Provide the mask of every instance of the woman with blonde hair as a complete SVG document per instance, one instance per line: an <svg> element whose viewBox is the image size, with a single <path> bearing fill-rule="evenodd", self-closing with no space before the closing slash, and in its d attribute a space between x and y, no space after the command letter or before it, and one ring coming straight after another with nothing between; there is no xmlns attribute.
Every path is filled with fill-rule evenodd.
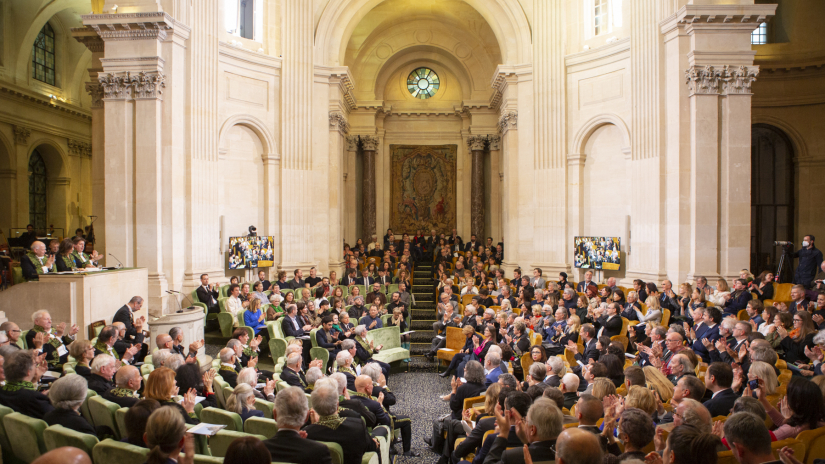
<svg viewBox="0 0 825 464"><path fill-rule="evenodd" d="M349 306L355 304L355 299L360 296L360 287L354 285L349 288L349 295L346 299L346 305ZM363 297L361 297L362 299L363 301Z"/></svg>
<svg viewBox="0 0 825 464"><path fill-rule="evenodd" d="M191 389L183 395L183 401L181 405L172 399L178 394L178 390L175 371L167 367L161 367L151 372L145 385L144 398L157 400L162 406L166 406L177 409L180 415L186 423L193 424L198 424L199 420L194 412L195 400L197 393L195 389Z"/></svg>
<svg viewBox="0 0 825 464"><path fill-rule="evenodd" d="M238 383L233 392L227 400L226 405L226 410L240 415L242 422L251 417L265 417L262 411L255 409L255 397L253 387L246 383Z"/></svg>
<svg viewBox="0 0 825 464"><path fill-rule="evenodd" d="M624 403L624 408L636 408L640 409L649 415L652 415L658 405L652 391L642 386L634 385L629 388Z"/></svg>
<svg viewBox="0 0 825 464"><path fill-rule="evenodd" d="M778 385L778 379L773 367L767 363L762 361L753 361L748 371L748 381L759 380L763 381L760 385L764 386L766 395L775 395Z"/></svg>
<svg viewBox="0 0 825 464"><path fill-rule="evenodd" d="M591 394L601 400L608 396L616 395L616 388L613 382L609 379L605 377L601 377L594 379Z"/></svg>
<svg viewBox="0 0 825 464"><path fill-rule="evenodd" d="M724 306L727 300L726 298L730 293L730 288L727 282L724 278L719 278L717 282L716 288L712 294L707 296L707 300L714 304L716 306Z"/></svg>
<svg viewBox="0 0 825 464"><path fill-rule="evenodd" d="M658 299L654 296L649 296L645 301L647 308L647 314L642 314L641 310L637 310L637 316L641 324L652 322L661 323L662 315L661 307Z"/></svg>
<svg viewBox="0 0 825 464"><path fill-rule="evenodd" d="M664 403L668 401L672 398L674 389L673 384L660 370L652 366L648 365L643 368L647 384L651 388L657 393L661 401Z"/></svg>
<svg viewBox="0 0 825 464"><path fill-rule="evenodd" d="M78 362L74 367L75 373L87 379L92 373L90 369L90 363L94 357L94 347L89 340L77 340L69 345L69 354Z"/></svg>

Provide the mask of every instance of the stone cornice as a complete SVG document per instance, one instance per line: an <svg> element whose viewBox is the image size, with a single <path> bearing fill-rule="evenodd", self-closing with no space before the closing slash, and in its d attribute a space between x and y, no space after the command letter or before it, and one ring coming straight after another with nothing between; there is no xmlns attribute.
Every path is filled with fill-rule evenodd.
<svg viewBox="0 0 825 464"><path fill-rule="evenodd" d="M755 66L729 66L715 67L707 64L706 66L692 66L685 71L685 76L689 89L689 96L698 94L719 95L751 94L752 85L759 73L759 68Z"/></svg>
<svg viewBox="0 0 825 464"><path fill-rule="evenodd" d="M4 95L27 103L44 106L67 114L77 118L82 119L85 123L92 119L89 111L73 105L65 103L55 99L51 99L39 94L5 83L0 83L0 95Z"/></svg>
<svg viewBox="0 0 825 464"><path fill-rule="evenodd" d="M143 40L155 39L163 42L169 33L174 30L175 22L171 16L163 12L146 12L144 13L86 15L81 16L84 25L88 26L97 32L104 41Z"/></svg>
<svg viewBox="0 0 825 464"><path fill-rule="evenodd" d="M104 44L103 40L99 35L97 31L87 25L83 27L71 28L72 35L76 40L84 45L93 53L104 53Z"/></svg>
<svg viewBox="0 0 825 464"><path fill-rule="evenodd" d="M752 30L759 24L774 16L777 6L776 4L738 5L697 5L689 4L682 7L676 14L677 22L698 29L748 29Z"/></svg>

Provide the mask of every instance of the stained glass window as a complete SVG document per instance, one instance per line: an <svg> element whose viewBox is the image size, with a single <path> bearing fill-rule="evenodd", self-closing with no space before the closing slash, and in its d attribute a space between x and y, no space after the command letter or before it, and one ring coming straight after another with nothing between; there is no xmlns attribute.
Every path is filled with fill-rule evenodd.
<svg viewBox="0 0 825 464"><path fill-rule="evenodd" d="M436 73L431 69L421 67L423 68L418 68L411 72L407 80L407 84L408 90L414 98L422 99L427 99L431 97L436 93L440 86L440 80Z"/></svg>
<svg viewBox="0 0 825 464"><path fill-rule="evenodd" d="M33 78L54 86L55 84L55 35L51 26L47 22L39 33L33 45L32 58L32 76Z"/></svg>
<svg viewBox="0 0 825 464"><path fill-rule="evenodd" d="M29 222L34 225L35 230L45 230L47 219L47 190L46 192L47 176L46 167L42 157L38 151L34 150L30 157L28 169L29 175L29 207L30 217Z"/></svg>

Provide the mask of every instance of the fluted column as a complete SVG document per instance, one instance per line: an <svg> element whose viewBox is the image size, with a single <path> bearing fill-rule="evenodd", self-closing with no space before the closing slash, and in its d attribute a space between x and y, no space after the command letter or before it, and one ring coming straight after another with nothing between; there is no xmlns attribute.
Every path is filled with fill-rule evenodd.
<svg viewBox="0 0 825 464"><path fill-rule="evenodd" d="M281 39L282 49L281 110L280 119L281 123L282 183L282 198L287 199L294 197L296 186L308 186L313 184L312 173L313 144L312 135L313 124L312 113L313 104L312 89L314 78L313 55L313 14L312 3L304 0L282 0ZM285 200L282 204L281 233L282 267L291 273L295 267L308 268L315 263L313 236L312 211L305 202ZM311 202L315 202L314 193L310 189Z"/></svg>
<svg viewBox="0 0 825 464"><path fill-rule="evenodd" d="M485 234L484 226L485 222L484 197L484 163L485 145L488 139L484 136L471 136L466 140L470 149L472 162L471 171L471 234L476 236L483 241Z"/></svg>
<svg viewBox="0 0 825 464"><path fill-rule="evenodd" d="M362 157L363 174L362 203L362 237L365 241L376 234L376 167L376 151L379 141L378 137L366 136L361 137L363 159Z"/></svg>
<svg viewBox="0 0 825 464"><path fill-rule="evenodd" d="M521 257L522 266L541 267L546 276L569 270L567 251L569 249L566 226L566 209L570 207L565 200L565 160L567 152L567 92L566 87L567 77L565 63L567 25L565 20L570 14L565 4L574 3L561 0L533 0L533 10L534 24L532 89L534 98L529 102L534 114L534 122L530 130L534 146L532 155L524 167L532 175L524 179L520 193L520 206L532 212L519 234L530 234L526 250L530 251ZM555 199L558 201L546 201L537 199L530 185L542 185L542 197ZM521 156L530 156L526 150ZM521 111L525 117L531 113ZM559 180L547 183L546 179Z"/></svg>

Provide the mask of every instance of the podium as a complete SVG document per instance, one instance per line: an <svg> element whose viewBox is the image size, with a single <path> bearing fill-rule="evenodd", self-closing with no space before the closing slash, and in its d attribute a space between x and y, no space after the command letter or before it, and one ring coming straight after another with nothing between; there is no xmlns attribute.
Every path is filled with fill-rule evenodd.
<svg viewBox="0 0 825 464"><path fill-rule="evenodd" d="M37 310L45 309L49 311L54 325L64 321L68 325L77 324L79 328L78 339L88 339L88 326L93 322L103 320L107 324L111 324L114 313L134 296L144 297L144 305L136 316L144 315L148 321L148 271L144 268L126 268L122 269L95 271L70 274L42 274L39 281L28 282L16 285L0 293L0 311L5 311L6 317L19 325L22 330L27 330L33 327L31 316Z"/></svg>

